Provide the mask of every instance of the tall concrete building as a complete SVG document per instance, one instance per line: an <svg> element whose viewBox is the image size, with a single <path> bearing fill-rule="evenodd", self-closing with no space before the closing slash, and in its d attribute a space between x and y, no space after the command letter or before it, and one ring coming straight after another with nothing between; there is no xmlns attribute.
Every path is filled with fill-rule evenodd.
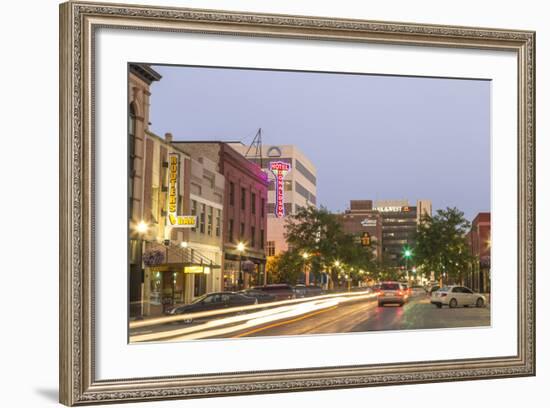
<svg viewBox="0 0 550 408"><path fill-rule="evenodd" d="M286 217L293 214L301 208L317 205L317 187L316 169L312 162L294 145L263 145L257 150L241 143L234 143L230 145L249 160L259 165L268 176L267 227L266 256L273 256L288 249L288 246L284 237L284 227Z"/></svg>
<svg viewBox="0 0 550 408"><path fill-rule="evenodd" d="M382 222L382 258L391 265L399 266L403 264L403 249L409 247L414 247L416 229L422 215L431 215L431 200L418 200L415 206L410 206L408 200L378 200L374 202L374 210L381 214Z"/></svg>

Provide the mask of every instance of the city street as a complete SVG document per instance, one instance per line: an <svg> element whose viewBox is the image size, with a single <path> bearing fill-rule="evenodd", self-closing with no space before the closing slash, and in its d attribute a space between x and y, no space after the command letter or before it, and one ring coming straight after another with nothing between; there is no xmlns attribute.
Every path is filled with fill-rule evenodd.
<svg viewBox="0 0 550 408"><path fill-rule="evenodd" d="M389 305L378 307L375 294L347 293L320 296L312 298L256 306L250 310L242 310L235 313L200 318L190 321L166 322L166 318L160 318L156 324L141 323L141 327L131 327L130 342L153 341L177 341L208 338L233 338L259 336L279 336L357 332L387 330L402 330L490 326L490 307L479 308L471 307L450 309L446 307L439 309L430 303L427 296L412 297L402 308L396 305Z"/></svg>

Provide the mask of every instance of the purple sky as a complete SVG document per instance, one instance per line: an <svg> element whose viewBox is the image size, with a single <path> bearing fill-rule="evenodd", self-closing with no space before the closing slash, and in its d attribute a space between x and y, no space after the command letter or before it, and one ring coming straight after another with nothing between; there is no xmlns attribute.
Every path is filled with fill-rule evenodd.
<svg viewBox="0 0 550 408"><path fill-rule="evenodd" d="M172 131L175 140L241 140L247 144L251 142L258 128L262 127L263 143L267 145L294 144L317 166L317 202L335 212L348 208L350 199L408 199L413 206L417 198L432 199L434 209L455 206L462 210L470 221L479 211L490 211L490 81L298 72L153 66L164 78L152 85L151 108L152 131L160 135Z"/></svg>

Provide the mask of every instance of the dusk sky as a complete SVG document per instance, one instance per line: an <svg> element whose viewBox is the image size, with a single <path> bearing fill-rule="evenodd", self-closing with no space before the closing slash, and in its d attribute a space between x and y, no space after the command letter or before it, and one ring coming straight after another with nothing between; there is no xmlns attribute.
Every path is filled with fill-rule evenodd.
<svg viewBox="0 0 550 408"><path fill-rule="evenodd" d="M350 199L408 199L411 205L416 205L416 199L432 199L433 209L457 206L470 221L479 211L490 211L490 81L277 71L153 66L164 78L153 84L151 90L151 128L157 135L172 132L175 140L207 140L240 141L248 145L261 126L264 145L294 144L299 148L317 168L317 204L336 212L348 208Z"/></svg>

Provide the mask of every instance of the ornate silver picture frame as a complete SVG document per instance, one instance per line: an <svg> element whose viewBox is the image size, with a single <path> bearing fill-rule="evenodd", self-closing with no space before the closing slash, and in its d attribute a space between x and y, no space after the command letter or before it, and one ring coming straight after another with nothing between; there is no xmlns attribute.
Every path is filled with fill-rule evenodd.
<svg viewBox="0 0 550 408"><path fill-rule="evenodd" d="M60 334L60 402L69 406L95 403L126 402L328 389L528 376L535 376L535 33L531 31L462 27L281 15L254 14L237 12L76 2L68 2L60 6ZM343 365L230 372L225 371L168 376L150 376L105 379L97 377L96 312L96 260L95 199L97 190L102 187L96 183L96 32L106 28L113 30L138 30L144 32L193 33L308 41L318 40L342 43L360 43L403 46L425 46L456 50L487 50L514 53L517 61L517 178L509 183L517 183L517 265L508 265L517 275L517 352L510 355L497 355L489 357L375 364ZM127 271L113 271L122 274Z"/></svg>

